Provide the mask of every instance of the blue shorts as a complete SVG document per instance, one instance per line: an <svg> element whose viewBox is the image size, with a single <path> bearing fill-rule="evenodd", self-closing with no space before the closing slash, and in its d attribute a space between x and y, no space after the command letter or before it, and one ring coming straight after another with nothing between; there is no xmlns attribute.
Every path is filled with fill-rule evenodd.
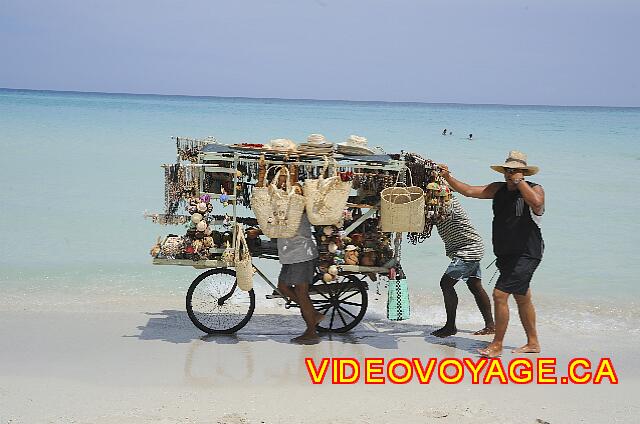
<svg viewBox="0 0 640 424"><path fill-rule="evenodd" d="M466 280L470 278L476 278L481 279L481 272L480 261L466 261L458 257L454 257L445 272L445 275L457 281L461 279Z"/></svg>

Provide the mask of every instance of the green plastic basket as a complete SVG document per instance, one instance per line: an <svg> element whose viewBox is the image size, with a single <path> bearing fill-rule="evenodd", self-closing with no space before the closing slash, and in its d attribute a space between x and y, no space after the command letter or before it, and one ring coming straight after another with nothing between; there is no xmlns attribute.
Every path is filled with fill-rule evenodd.
<svg viewBox="0 0 640 424"><path fill-rule="evenodd" d="M408 286L406 278L403 278L395 280L389 280L388 287L387 312L387 319L394 321L398 321L405 320L410 318L410 304Z"/></svg>

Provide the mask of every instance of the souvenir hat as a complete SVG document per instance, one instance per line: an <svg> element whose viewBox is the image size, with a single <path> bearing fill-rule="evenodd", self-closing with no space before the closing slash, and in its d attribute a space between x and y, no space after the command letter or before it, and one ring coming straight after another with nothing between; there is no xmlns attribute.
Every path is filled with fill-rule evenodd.
<svg viewBox="0 0 640 424"><path fill-rule="evenodd" d="M285 139L279 138L281 139L272 139L265 147L271 150L282 151L292 151L296 150L296 143L289 139Z"/></svg>
<svg viewBox="0 0 640 424"><path fill-rule="evenodd" d="M367 139L364 137L355 135L351 135L342 143L338 143L338 149L339 153L350 155L356 155L360 154L369 155L376 153L367 146Z"/></svg>
<svg viewBox="0 0 640 424"><path fill-rule="evenodd" d="M539 170L538 166L528 165L527 160L527 155L519 151L514 150L510 152L507 158L503 164L497 165L490 165L491 169L503 174L505 173L505 168L519 169L522 170L523 175L528 176L535 175Z"/></svg>
<svg viewBox="0 0 640 424"><path fill-rule="evenodd" d="M312 144L323 144L330 143L325 137L325 136L321 134L317 134L313 133L315 134L310 134L307 138L307 143Z"/></svg>

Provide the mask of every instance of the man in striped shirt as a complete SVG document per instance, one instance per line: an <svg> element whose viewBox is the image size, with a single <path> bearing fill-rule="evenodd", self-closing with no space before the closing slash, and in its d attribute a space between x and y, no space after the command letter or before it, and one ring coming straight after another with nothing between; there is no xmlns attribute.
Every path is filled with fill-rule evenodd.
<svg viewBox="0 0 640 424"><path fill-rule="evenodd" d="M480 335L494 334L495 327L491 311L490 299L482 286L480 262L484 253L484 247L482 239L476 230L472 225L466 212L462 207L457 198L453 196L450 205L449 212L444 220L436 223L437 231L444 243L446 254L452 261L441 278L440 285L443 294L447 318L446 325L431 334L438 337L448 337L456 334L457 330L455 322L458 299L454 286L461 279L466 281L467 286L473 295L485 322L485 327L473 334Z"/></svg>

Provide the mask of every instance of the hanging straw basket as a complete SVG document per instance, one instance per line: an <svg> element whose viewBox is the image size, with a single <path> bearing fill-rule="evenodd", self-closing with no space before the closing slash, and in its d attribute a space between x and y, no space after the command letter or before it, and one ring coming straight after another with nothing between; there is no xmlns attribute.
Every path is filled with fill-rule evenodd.
<svg viewBox="0 0 640 424"><path fill-rule="evenodd" d="M252 288L254 269L253 268L251 255L248 247L242 227L238 224L236 228L236 234L235 255L234 253L237 287L244 291L250 291Z"/></svg>
<svg viewBox="0 0 640 424"><path fill-rule="evenodd" d="M307 214L309 220L312 225L334 225L340 222L353 184L349 181L343 182L338 175L335 160L333 165L334 175L324 179L324 175L329 165L327 157L325 155L325 164L318 179L310 179L306 180L303 187Z"/></svg>
<svg viewBox="0 0 640 424"><path fill-rule="evenodd" d="M394 187L390 187L381 191L381 201L380 220L382 232L423 232L425 224L425 199L423 189L413 185L411 174L408 170L412 185L403 187L398 185L405 184L397 181Z"/></svg>
<svg viewBox="0 0 640 424"><path fill-rule="evenodd" d="M251 200L251 207L254 212L259 225L264 235L270 238L290 238L296 235L304 212L305 202L304 196L296 193L295 188L291 184L289 172L286 167L282 167L276 174L268 187L254 188ZM286 184L286 191L278 188L277 185L280 175L283 170L287 173Z"/></svg>

